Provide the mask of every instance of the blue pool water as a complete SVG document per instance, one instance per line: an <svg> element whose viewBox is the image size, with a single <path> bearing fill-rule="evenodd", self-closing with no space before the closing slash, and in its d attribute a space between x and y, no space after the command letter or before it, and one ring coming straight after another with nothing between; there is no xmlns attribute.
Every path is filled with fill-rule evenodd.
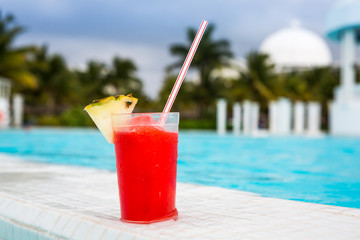
<svg viewBox="0 0 360 240"><path fill-rule="evenodd" d="M221 137L212 132L180 132L179 139L178 181L183 182L217 186L253 192L266 196L357 208L360 208L360 138L340 138L328 137L318 138L292 137L278 137L256 138L229 135ZM33 129L29 131L19 130L0 130L0 152L19 156L28 160L62 164L80 165L115 171L115 158L113 145L107 143L99 132L94 129Z"/></svg>

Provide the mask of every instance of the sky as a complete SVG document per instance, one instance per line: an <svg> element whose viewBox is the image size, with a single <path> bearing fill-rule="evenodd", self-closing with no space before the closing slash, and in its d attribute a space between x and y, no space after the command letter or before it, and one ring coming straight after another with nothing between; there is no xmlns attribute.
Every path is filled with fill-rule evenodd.
<svg viewBox="0 0 360 240"><path fill-rule="evenodd" d="M109 64L114 56L118 56L132 59L138 67L137 75L144 82L145 92L151 97L155 97L164 79L166 66L177 61L175 57L170 55L169 48L173 43L186 43L186 31L188 27L198 28L203 18L216 26L214 39L226 39L230 41L232 50L236 59L244 58L249 51L258 49L265 37L274 32L288 26L295 19L299 20L302 26L325 38L325 22L327 13L337 0L278 0L274 1L264 0L189 0L176 1L156 0L151 1L143 0L0 0L2 14L11 13L15 15L17 23L25 27L26 31L16 41L15 45L34 44L48 46L50 53L59 53L63 55L71 67L83 68L89 60L98 60ZM336 56L337 45L329 42L333 55Z"/></svg>

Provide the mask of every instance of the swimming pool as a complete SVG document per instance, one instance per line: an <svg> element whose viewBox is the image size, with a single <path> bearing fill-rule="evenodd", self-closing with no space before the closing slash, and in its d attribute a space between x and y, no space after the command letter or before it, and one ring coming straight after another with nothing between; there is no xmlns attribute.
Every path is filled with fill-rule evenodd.
<svg viewBox="0 0 360 240"><path fill-rule="evenodd" d="M237 189L256 193L266 196L349 207L360 208L360 138L341 138L329 137L317 138L295 137L276 137L256 138L230 135L218 136L213 132L183 131L179 137L178 181ZM97 129L69 129L39 128L28 131L20 130L0 130L0 152L19 156L28 160L62 164L80 165L115 171L115 158L113 145L107 143Z"/></svg>

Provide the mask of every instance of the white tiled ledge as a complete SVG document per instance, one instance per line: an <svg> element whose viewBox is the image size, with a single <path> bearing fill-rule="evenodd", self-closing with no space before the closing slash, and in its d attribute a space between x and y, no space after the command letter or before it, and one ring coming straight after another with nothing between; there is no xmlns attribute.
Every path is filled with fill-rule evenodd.
<svg viewBox="0 0 360 240"><path fill-rule="evenodd" d="M179 211L179 220L143 225L124 223L119 221L120 212L119 208L116 175L110 172L84 168L42 164L26 162L4 155L0 155L0 239L91 239L124 239L128 240L145 239L287 239L360 239L360 209L355 209L261 197L254 194L238 191L219 188L178 183L177 196L177 207Z"/></svg>

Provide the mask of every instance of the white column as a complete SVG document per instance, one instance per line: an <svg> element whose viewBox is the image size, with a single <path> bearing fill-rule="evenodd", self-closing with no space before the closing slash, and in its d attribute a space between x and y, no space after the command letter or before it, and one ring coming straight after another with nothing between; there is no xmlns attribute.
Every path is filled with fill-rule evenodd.
<svg viewBox="0 0 360 240"><path fill-rule="evenodd" d="M304 128L305 110L304 103L302 102L296 102L294 105L294 133L297 134L303 134L304 132Z"/></svg>
<svg viewBox="0 0 360 240"><path fill-rule="evenodd" d="M271 134L277 134L278 129L277 125L278 121L277 119L278 111L277 102L272 101L269 105L269 130Z"/></svg>
<svg viewBox="0 0 360 240"><path fill-rule="evenodd" d="M254 102L251 105L251 132L252 134L256 134L258 132L259 116L259 104Z"/></svg>
<svg viewBox="0 0 360 240"><path fill-rule="evenodd" d="M233 124L233 132L235 135L239 135L240 134L241 118L241 107L240 103L236 102L233 106L233 120L232 118Z"/></svg>
<svg viewBox="0 0 360 240"><path fill-rule="evenodd" d="M227 104L225 99L218 99L217 102L217 133L220 135L224 135L226 132L226 110Z"/></svg>
<svg viewBox="0 0 360 240"><path fill-rule="evenodd" d="M14 126L17 127L21 127L23 124L23 109L24 99L22 95L20 94L14 94L13 99L13 116Z"/></svg>
<svg viewBox="0 0 360 240"><path fill-rule="evenodd" d="M10 122L10 103L9 105L10 88L11 86L9 81L5 79L0 78L0 128L4 128L9 126Z"/></svg>
<svg viewBox="0 0 360 240"><path fill-rule="evenodd" d="M289 100L285 98L281 98L278 102L278 109L277 116L278 122L277 124L278 130L277 132L282 135L286 135L290 134L291 128L291 104Z"/></svg>
<svg viewBox="0 0 360 240"><path fill-rule="evenodd" d="M9 107L9 103L8 99L4 97L0 97L0 128L5 128L9 126L10 120Z"/></svg>
<svg viewBox="0 0 360 240"><path fill-rule="evenodd" d="M354 30L347 30L343 32L341 40L341 79L342 95L342 99L348 101L353 99L355 82L355 73L354 66L355 62L356 46L355 34Z"/></svg>
<svg viewBox="0 0 360 240"><path fill-rule="evenodd" d="M320 123L321 125L320 118L320 104L315 102L311 102L309 103L308 104L308 116L307 120L308 132L309 135L319 135L320 133Z"/></svg>
<svg viewBox="0 0 360 240"><path fill-rule="evenodd" d="M251 105L252 105L250 101L244 101L243 106L243 133L247 135L249 135L251 132Z"/></svg>
<svg viewBox="0 0 360 240"><path fill-rule="evenodd" d="M0 79L0 97L5 97L5 89L3 81Z"/></svg>

